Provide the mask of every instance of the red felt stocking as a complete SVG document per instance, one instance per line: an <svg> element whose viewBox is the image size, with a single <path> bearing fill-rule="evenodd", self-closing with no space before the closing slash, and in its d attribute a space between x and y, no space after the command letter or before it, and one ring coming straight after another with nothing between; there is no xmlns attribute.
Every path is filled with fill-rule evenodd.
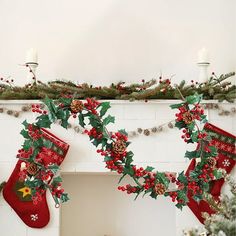
<svg viewBox="0 0 236 236"><path fill-rule="evenodd" d="M235 160L232 158L236 156L235 149L235 145L236 137L233 135L209 123L204 126L204 130L210 135L212 139L212 143L217 147L218 151L218 155L216 158L216 167L223 169L229 174L235 165ZM188 205L192 211L194 213L201 223L204 223L204 219L201 213L206 212L210 215L214 213L207 201L201 200L200 202L196 202L192 197L192 195L189 191L188 195L189 201ZM210 193L215 200L219 200L220 195L222 186L224 183L224 178L218 180L212 181L211 185L212 185ZM186 170L186 175L189 176L190 172L195 168L197 160L193 159L190 164L187 171Z"/></svg>
<svg viewBox="0 0 236 236"><path fill-rule="evenodd" d="M50 217L48 206L46 198L46 192L36 198L32 197L31 193L31 189L24 185L24 179L22 179L20 175L22 167L25 167L26 163L19 159L9 179L3 189L3 195L5 199L23 221L27 225L34 228L41 228L47 225L49 221ZM60 150L60 154L54 150L43 147L38 155L38 157L45 166L50 163L54 163L60 165L63 160L64 159L69 147L70 146L63 141L46 130L41 128L42 135L45 140L48 140L53 143L58 150ZM35 168L34 166L28 165L26 170L30 173L34 172ZM27 155L30 153L25 153L23 154Z"/></svg>

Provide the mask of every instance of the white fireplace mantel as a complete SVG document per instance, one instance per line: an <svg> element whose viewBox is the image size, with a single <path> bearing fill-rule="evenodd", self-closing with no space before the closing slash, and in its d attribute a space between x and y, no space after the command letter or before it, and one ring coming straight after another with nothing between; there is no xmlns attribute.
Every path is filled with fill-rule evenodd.
<svg viewBox="0 0 236 236"><path fill-rule="evenodd" d="M135 156L134 159L137 164L142 166L151 165L157 168L161 171L180 171L186 169L188 163L184 156L184 152L188 147L182 141L180 137L182 133L178 130L165 128L163 132L153 135L148 136L140 135L131 140L130 150L134 152ZM117 130L123 128L129 131L138 128L149 128L160 125L174 119L175 110L171 110L169 105L179 102L175 100L151 100L147 102L141 101L136 101L132 102L120 100L111 100L111 108L108 113L116 117L116 123L109 126L109 130ZM57 125L53 125L51 131L56 135L70 144L70 148L65 160L61 167L62 174L85 174L89 175L97 173L104 174L108 174L101 157L96 153L95 149L89 142L87 135L77 134L72 128L66 131ZM26 119L30 122L34 121L37 115L31 112L22 113L18 118L3 113L0 115L1 146L0 165L0 181L7 180L13 169L16 162L15 156L23 141L23 139L20 134L22 127L21 123ZM49 236L59 236L60 232L60 214L59 210L54 208L53 200L48 196L51 214L51 219L49 224L43 229L32 229L24 225L24 224L7 204L1 196L0 201L0 207L1 231L10 236L36 236L40 235ZM217 110L206 110L207 117L210 122L222 128L231 133L236 134L236 128L235 115L223 116L219 116ZM175 214L175 229L176 234L171 236L181 236L181 230L186 227L190 227L199 224L187 206L182 212L176 209ZM21 110L22 105L39 103L39 101L31 100L1 100L0 107L16 110ZM227 110L229 110L236 105L225 102L220 104ZM218 103L212 100L210 101L203 101L203 103ZM72 118L71 122L76 122Z"/></svg>

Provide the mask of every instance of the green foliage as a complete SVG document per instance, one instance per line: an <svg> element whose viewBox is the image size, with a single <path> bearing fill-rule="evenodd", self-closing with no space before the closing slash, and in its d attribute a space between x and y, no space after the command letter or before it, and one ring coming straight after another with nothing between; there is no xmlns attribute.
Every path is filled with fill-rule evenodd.
<svg viewBox="0 0 236 236"><path fill-rule="evenodd" d="M58 172L59 168L59 166L55 164L51 165L49 165L48 168L50 170L54 173L52 174L56 174Z"/></svg>
<svg viewBox="0 0 236 236"><path fill-rule="evenodd" d="M50 120L48 115L44 114L42 115L41 115L36 118L38 121L36 123L37 126L43 128L51 128L52 121Z"/></svg>
<svg viewBox="0 0 236 236"><path fill-rule="evenodd" d="M107 110L111 107L110 104L110 102L104 102L100 104L101 109L100 112L100 117L102 117L106 114Z"/></svg>
<svg viewBox="0 0 236 236"><path fill-rule="evenodd" d="M78 117L80 126L84 128L85 127L84 116L82 113L79 113Z"/></svg>
<svg viewBox="0 0 236 236"><path fill-rule="evenodd" d="M126 167L131 165L131 164L133 161L133 157L134 155L132 151L129 151L128 153L127 151L125 165Z"/></svg>
<svg viewBox="0 0 236 236"><path fill-rule="evenodd" d="M186 98L186 102L191 105L196 104L200 102L202 98L202 96L197 94L196 92L194 95L188 96Z"/></svg>
<svg viewBox="0 0 236 236"><path fill-rule="evenodd" d="M185 156L187 158L191 160L191 159L199 157L198 156L199 152L197 151L186 151Z"/></svg>
<svg viewBox="0 0 236 236"><path fill-rule="evenodd" d="M188 183L187 177L185 175L183 170L180 174L179 172L178 179L181 183L186 184Z"/></svg>
<svg viewBox="0 0 236 236"><path fill-rule="evenodd" d="M115 118L113 116L109 115L107 117L103 119L103 125L106 126L111 123L114 123L115 122Z"/></svg>
<svg viewBox="0 0 236 236"><path fill-rule="evenodd" d="M139 168L133 164L133 152L128 150L128 146L130 143L127 139L127 132L123 129L118 131L118 133L108 132L107 125L115 122L115 118L107 113L110 106L109 102L99 103L92 99L87 99L83 110L76 114L72 113L70 106L74 98L61 98L55 102L47 97L44 101L48 109L48 114L43 114L37 117L37 122L32 125L36 128L50 128L52 123L59 120L64 128L68 128L68 120L70 116L77 115L79 124L83 127L90 125L92 129L87 131L91 143L97 148L97 152L102 154L108 169L115 171L122 175L120 182L125 176L129 176L136 184L132 190L125 190L135 193L137 198L140 193L149 194L152 198L157 198L158 194L163 194L165 191L165 196L171 196L176 203L176 206L181 209L188 203L187 192L190 183L194 182L200 187L201 193L197 192L193 197L197 200L202 199L203 194L209 190L209 180L199 178L202 173L203 167L208 157L212 157L216 155L217 151L214 147L210 147L207 151L203 148L211 141L208 137L204 139L199 138L202 131L198 127L196 122L205 122L207 117L198 110L200 101L202 96L197 94L193 94L186 97L185 101L171 106L170 108L179 110L176 126L180 129L184 129L184 133L188 135L186 142L200 143L200 147L195 151L187 151L184 156L189 159L200 158L200 161L191 173L189 178L182 172L177 176L178 188L173 194L166 192L172 179L168 173L155 171L154 167L148 166L145 168ZM25 128L21 133L25 139L23 147L25 151L32 147L34 152L29 158L29 162L35 162L35 159L42 147L48 148L60 154L60 150L53 143L42 138L32 139L28 133L28 124L25 120L24 124ZM36 186L45 189L52 188L40 179L28 180L27 184L32 187L34 192L36 192ZM55 175L60 168L56 165L46 166L39 166L44 169L50 171ZM68 195L63 193L60 198L53 196L56 204L68 200ZM51 183L52 186L57 186L63 179L59 176L53 176ZM169 84L161 84L161 88L170 89ZM186 83L182 82L180 87L183 89ZM202 115L195 119L195 113ZM218 178L220 174L217 172L213 174ZM130 91L134 95L135 91L135 87ZM183 114L188 116L183 120ZM145 94L146 90L141 93Z"/></svg>
<svg viewBox="0 0 236 236"><path fill-rule="evenodd" d="M168 83L168 80L163 80L161 84L155 80L151 80L144 83L135 83L130 85L120 82L116 84L113 83L109 86L97 87L85 83L78 86L70 81L63 81L57 80L55 81L51 81L47 83L38 82L31 85L27 85L22 87L14 86L9 86L8 84L0 83L0 99L19 99L17 100L26 99L45 99L44 101L47 105L50 111L55 114L56 112L55 107L52 106L49 99L56 99L67 106L71 104L71 98L62 98L61 95L65 94L73 96L73 98L82 99L90 97L95 97L98 99L118 99L134 101L132 100L159 99L180 99L181 97L178 91L175 87ZM177 86L185 98L196 93L203 95L203 99L216 99L220 101L225 100L232 103L236 97L236 86L227 81L228 78L234 76L234 72L219 76L219 79L215 76L210 77L206 83L201 83L197 85L189 84L182 80ZM100 112L101 117L105 114L110 105L104 104ZM189 97L189 99L189 104L196 102Z"/></svg>

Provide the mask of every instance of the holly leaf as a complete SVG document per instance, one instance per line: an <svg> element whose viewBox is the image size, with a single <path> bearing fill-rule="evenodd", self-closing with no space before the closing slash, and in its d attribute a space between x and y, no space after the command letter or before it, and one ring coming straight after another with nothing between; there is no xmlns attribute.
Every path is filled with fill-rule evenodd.
<svg viewBox="0 0 236 236"><path fill-rule="evenodd" d="M186 98L186 102L189 104L194 104L199 103L202 97L201 95L195 94L193 95L187 96Z"/></svg>
<svg viewBox="0 0 236 236"><path fill-rule="evenodd" d="M61 109L57 111L56 115L58 119L62 119L61 120L66 118L67 117L66 112L67 111L69 110L63 110Z"/></svg>
<svg viewBox="0 0 236 236"><path fill-rule="evenodd" d="M182 171L178 176L178 180L182 183L187 184L188 182L187 178L184 173L184 171Z"/></svg>
<svg viewBox="0 0 236 236"><path fill-rule="evenodd" d="M130 152L127 152L126 156L125 165L126 167L131 165L131 164L133 161L133 157L134 155L132 151L128 151Z"/></svg>
<svg viewBox="0 0 236 236"><path fill-rule="evenodd" d="M51 128L51 125L52 123L48 116L49 115L43 115L45 114L41 115L36 118L38 121L36 123L37 126L41 128L43 127L46 128Z"/></svg>
<svg viewBox="0 0 236 236"><path fill-rule="evenodd" d="M62 180L61 176L56 176L58 177L54 177L53 180L53 184L57 184L62 182Z"/></svg>
<svg viewBox="0 0 236 236"><path fill-rule="evenodd" d="M114 117L110 115L108 115L105 119L104 117L103 124L104 126L108 125L110 123L114 123L115 121L115 117Z"/></svg>
<svg viewBox="0 0 236 236"><path fill-rule="evenodd" d="M222 171L221 171L218 169L214 169L213 172L213 174L217 180L222 178L223 176Z"/></svg>
<svg viewBox="0 0 236 236"><path fill-rule="evenodd" d="M152 191L150 195L152 198L156 199L157 198L157 194L156 193Z"/></svg>
<svg viewBox="0 0 236 236"><path fill-rule="evenodd" d="M62 194L60 198L62 202L63 203L68 201L69 200L70 200L67 193L62 193Z"/></svg>
<svg viewBox="0 0 236 236"><path fill-rule="evenodd" d="M184 104L185 103L181 103L177 104L174 104L170 105L171 109L174 109L182 107Z"/></svg>
<svg viewBox="0 0 236 236"><path fill-rule="evenodd" d="M168 188L170 180L166 177L165 173L159 172L157 172L156 175L156 179L160 182L164 184L166 188Z"/></svg>
<svg viewBox="0 0 236 236"><path fill-rule="evenodd" d="M191 159L199 157L198 156L198 151L186 151L185 153L185 157L191 160Z"/></svg>
<svg viewBox="0 0 236 236"><path fill-rule="evenodd" d="M175 123L175 127L177 127L179 129L185 128L186 126L186 124L182 121L176 121Z"/></svg>
<svg viewBox="0 0 236 236"><path fill-rule="evenodd" d="M186 191L180 190L182 191L177 191L178 200L179 199L185 200L184 201L185 203L188 199L186 195Z"/></svg>
<svg viewBox="0 0 236 236"><path fill-rule="evenodd" d="M50 165L46 168L50 169L55 175L58 171L59 169L59 166L54 164L52 165Z"/></svg>
<svg viewBox="0 0 236 236"><path fill-rule="evenodd" d="M53 114L54 116L57 112L57 108L58 109L53 102L53 100L48 98L47 96L43 101L43 102L48 108L49 112Z"/></svg>
<svg viewBox="0 0 236 236"><path fill-rule="evenodd" d="M61 97L57 100L61 103L65 105L63 106L70 106L72 101L72 98L67 98Z"/></svg>
<svg viewBox="0 0 236 236"><path fill-rule="evenodd" d="M20 134L26 139L30 138L29 133L28 135L28 131L27 131L23 129L24 130L21 130Z"/></svg>
<svg viewBox="0 0 236 236"><path fill-rule="evenodd" d="M32 142L33 147L36 148L41 148L43 145L43 141L40 137L40 139L38 139Z"/></svg>
<svg viewBox="0 0 236 236"><path fill-rule="evenodd" d="M28 126L29 124L25 119L22 124L24 125L27 130L28 128Z"/></svg>
<svg viewBox="0 0 236 236"><path fill-rule="evenodd" d="M145 170L145 171L150 172L151 172L156 168L149 166L147 166Z"/></svg>
<svg viewBox="0 0 236 236"><path fill-rule="evenodd" d="M62 121L61 119L61 126L66 129L67 129L69 124L67 119L63 119Z"/></svg>
<svg viewBox="0 0 236 236"><path fill-rule="evenodd" d="M211 155L212 156L217 156L218 155L218 151L216 147L214 146L209 146L208 148L210 149Z"/></svg>
<svg viewBox="0 0 236 236"><path fill-rule="evenodd" d="M105 156L104 158L104 162L106 162L112 160L113 160L113 158L109 156Z"/></svg>
<svg viewBox="0 0 236 236"><path fill-rule="evenodd" d="M191 123L187 125L189 130L192 130L190 131L194 130L195 126L195 124L196 123L192 122Z"/></svg>
<svg viewBox="0 0 236 236"><path fill-rule="evenodd" d="M110 102L102 102L100 105L101 108L100 113L100 117L102 117L106 114L107 110L111 107L110 104Z"/></svg>
<svg viewBox="0 0 236 236"><path fill-rule="evenodd" d="M182 210L183 208L183 204L182 203L178 203L175 205L178 209Z"/></svg>
<svg viewBox="0 0 236 236"><path fill-rule="evenodd" d="M197 194L199 195L194 195L193 198L196 202L200 202L202 199L203 198L202 195Z"/></svg>
<svg viewBox="0 0 236 236"><path fill-rule="evenodd" d="M89 121L92 127L96 127L97 131L101 126L101 123L98 117L94 115L90 115L89 117Z"/></svg>
<svg viewBox="0 0 236 236"><path fill-rule="evenodd" d="M207 116L206 115L201 115L200 117L201 119L201 123L205 123L209 120L207 120Z"/></svg>
<svg viewBox="0 0 236 236"><path fill-rule="evenodd" d="M122 129L118 130L118 132L126 136L128 136L128 133L124 130L126 129Z"/></svg>
<svg viewBox="0 0 236 236"><path fill-rule="evenodd" d="M194 142L198 142L198 134L199 134L197 130L195 133L194 131L191 135L191 140ZM194 127L194 122L193 125Z"/></svg>
<svg viewBox="0 0 236 236"><path fill-rule="evenodd" d="M102 143L102 142L101 138L100 140L96 139L95 138L92 142L93 145L97 147L98 145Z"/></svg>
<svg viewBox="0 0 236 236"><path fill-rule="evenodd" d="M125 174L129 174L127 175L133 176L134 175L134 171L131 166L125 166L123 172Z"/></svg>
<svg viewBox="0 0 236 236"><path fill-rule="evenodd" d="M32 147L32 143L31 140L27 139L28 140L25 140L23 145L22 146L25 151L27 151Z"/></svg>
<svg viewBox="0 0 236 236"><path fill-rule="evenodd" d="M190 174L189 175L192 179L197 180L198 180L199 173L195 171L190 171Z"/></svg>
<svg viewBox="0 0 236 236"><path fill-rule="evenodd" d="M107 140L106 139L102 139L102 148L104 148L107 144Z"/></svg>
<svg viewBox="0 0 236 236"><path fill-rule="evenodd" d="M84 128L85 127L84 116L81 112L78 116L79 122L79 124L82 125L80 126Z"/></svg>

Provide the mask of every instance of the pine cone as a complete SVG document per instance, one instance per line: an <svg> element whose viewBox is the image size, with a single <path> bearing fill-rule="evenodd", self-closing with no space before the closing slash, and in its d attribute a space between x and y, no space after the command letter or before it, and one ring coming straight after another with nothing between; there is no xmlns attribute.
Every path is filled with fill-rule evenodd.
<svg viewBox="0 0 236 236"><path fill-rule="evenodd" d="M30 163L30 164L27 168L27 170L28 174L33 175L35 175L37 173L38 169L37 165L34 163Z"/></svg>
<svg viewBox="0 0 236 236"><path fill-rule="evenodd" d="M146 129L143 131L144 135L149 136L150 135L150 131L147 129Z"/></svg>
<svg viewBox="0 0 236 236"><path fill-rule="evenodd" d="M217 163L216 159L212 157L210 157L207 161L208 165L212 168L215 168Z"/></svg>
<svg viewBox="0 0 236 236"><path fill-rule="evenodd" d="M84 106L83 107L83 103L79 100L72 100L70 107L70 108L73 113L77 113L82 111Z"/></svg>
<svg viewBox="0 0 236 236"><path fill-rule="evenodd" d="M154 188L157 195L163 195L165 193L166 189L167 188L163 185L165 184L159 183L157 183Z"/></svg>
<svg viewBox="0 0 236 236"><path fill-rule="evenodd" d="M172 129L174 128L174 125L170 122L169 121L168 126L171 130Z"/></svg>
<svg viewBox="0 0 236 236"><path fill-rule="evenodd" d="M122 140L118 140L112 144L112 149L114 153L118 154L122 154L124 153L126 149L126 145L124 141Z"/></svg>
<svg viewBox="0 0 236 236"><path fill-rule="evenodd" d="M193 115L188 111L187 110L184 114L183 112L183 121L186 123L184 124L188 124L192 123L193 119Z"/></svg>

